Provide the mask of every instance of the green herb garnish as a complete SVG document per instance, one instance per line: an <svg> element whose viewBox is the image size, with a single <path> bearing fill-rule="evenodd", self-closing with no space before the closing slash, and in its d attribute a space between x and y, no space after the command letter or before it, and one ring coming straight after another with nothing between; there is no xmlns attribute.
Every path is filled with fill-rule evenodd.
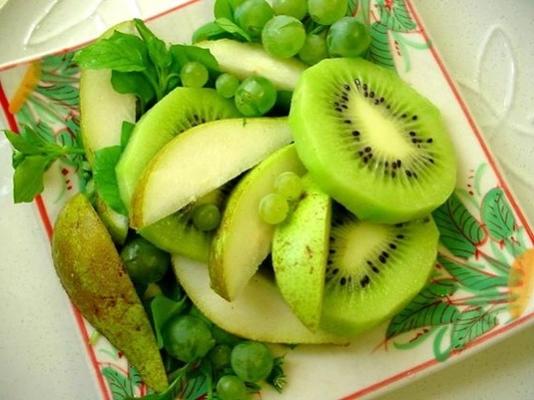
<svg viewBox="0 0 534 400"><path fill-rule="evenodd" d="M92 69L112 69L112 85L117 92L125 94L134 94L139 100L142 114L152 105L164 97L169 92L180 84L180 70L188 61L197 61L214 71L218 70L218 63L208 50L188 45L177 45L169 46L155 35L141 20L134 19L137 35L123 33L116 31L108 38L101 39L76 53L75 60L81 68Z"/></svg>
<svg viewBox="0 0 534 400"><path fill-rule="evenodd" d="M13 147L13 154L12 165L15 170L14 175L14 190L13 194L15 203L30 202L44 189L43 180L44 174L53 163L58 160L62 160L72 165L74 158L81 163L81 159L85 153L80 142L74 142L69 145L58 143L54 135L44 135L28 126L24 126L20 134L14 132L9 130L4 131L6 137Z"/></svg>

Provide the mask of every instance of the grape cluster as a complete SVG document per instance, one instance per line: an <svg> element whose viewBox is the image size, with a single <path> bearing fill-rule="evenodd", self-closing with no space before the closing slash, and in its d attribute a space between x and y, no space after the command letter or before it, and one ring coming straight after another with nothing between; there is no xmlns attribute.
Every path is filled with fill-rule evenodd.
<svg viewBox="0 0 534 400"><path fill-rule="evenodd" d="M366 26L349 14L348 0L272 0L272 6L264 0L235 1L235 22L255 40L261 40L264 49L273 56L279 58L288 58L297 56L307 64L314 64L327 57L359 57L364 55L370 43L370 36Z"/></svg>

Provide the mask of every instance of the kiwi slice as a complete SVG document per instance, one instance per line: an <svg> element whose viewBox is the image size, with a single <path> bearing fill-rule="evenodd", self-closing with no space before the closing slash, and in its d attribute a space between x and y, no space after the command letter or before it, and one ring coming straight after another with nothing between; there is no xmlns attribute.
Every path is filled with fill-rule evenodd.
<svg viewBox="0 0 534 400"><path fill-rule="evenodd" d="M444 202L453 191L456 180L456 161L453 146L439 112L435 106L400 79L395 73L361 59L340 59L325 60L305 71L294 93L290 115L290 121L298 153L304 164L322 189L360 218L385 223L398 223L425 216Z"/></svg>
<svg viewBox="0 0 534 400"><path fill-rule="evenodd" d="M144 228L139 231L142 236L156 246L172 254L179 254L197 261L206 262L208 261L211 243L215 232L207 232L197 229L193 223L193 211L196 206L209 203L217 205L221 210L229 193L230 189L234 185L233 180L222 187L215 190L206 195L195 202L188 205L179 211Z"/></svg>
<svg viewBox="0 0 534 400"><path fill-rule="evenodd" d="M436 259L439 234L433 219L429 216L411 222L392 225L380 224L359 220L338 205L334 212L330 238L330 247L326 270L321 326L325 329L342 335L351 336L371 328L388 319L403 308L426 284Z"/></svg>

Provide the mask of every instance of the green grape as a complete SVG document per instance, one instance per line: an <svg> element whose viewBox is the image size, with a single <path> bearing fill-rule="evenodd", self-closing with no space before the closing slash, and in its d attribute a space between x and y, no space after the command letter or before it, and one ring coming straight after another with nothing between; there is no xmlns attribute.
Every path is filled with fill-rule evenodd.
<svg viewBox="0 0 534 400"><path fill-rule="evenodd" d="M231 375L227 375L220 378L216 386L216 391L217 395L220 400L246 400L250 398L250 396L245 385L238 377Z"/></svg>
<svg viewBox="0 0 534 400"><path fill-rule="evenodd" d="M275 193L270 193L262 198L259 205L259 214L261 219L266 223L273 225L279 224L285 220L289 212L289 205L285 197L279 194Z"/></svg>
<svg viewBox="0 0 534 400"><path fill-rule="evenodd" d="M327 40L328 49L331 56L348 57L357 57L361 56L365 53L371 42L371 38L366 26L352 17L346 17L341 19L332 25L328 33Z"/></svg>
<svg viewBox="0 0 534 400"><path fill-rule="evenodd" d="M270 81L262 77L249 77L241 83L236 92L234 100L237 108L243 115L249 117L260 116L270 111L276 102L277 96L276 90Z"/></svg>
<svg viewBox="0 0 534 400"><path fill-rule="evenodd" d="M192 213L193 215L192 217L194 226L198 229L205 232L214 230L219 226L221 219L221 213L218 207L214 204L203 204L194 208Z"/></svg>
<svg viewBox="0 0 534 400"><path fill-rule="evenodd" d="M240 379L246 382L258 382L268 377L273 367L273 357L271 352L267 346L263 343L248 341L250 342L244 342L234 347L231 356L231 365L233 370Z"/></svg>
<svg viewBox="0 0 534 400"><path fill-rule="evenodd" d="M309 13L312 19L316 22L322 25L330 25L347 14L348 2L347 0L308 0L308 7Z"/></svg>
<svg viewBox="0 0 534 400"><path fill-rule="evenodd" d="M303 191L303 187L301 178L297 174L293 172L288 171L280 174L276 179L274 185L275 191L279 194L283 196L290 201L294 201L298 199L301 195Z"/></svg>
<svg viewBox="0 0 534 400"><path fill-rule="evenodd" d="M195 305L192 305L192 306L189 312L189 315L193 316L201 320L208 326L209 326L211 330L214 325ZM213 337L213 332L212 335Z"/></svg>
<svg viewBox="0 0 534 400"><path fill-rule="evenodd" d="M307 0L272 0L272 5L274 12L278 15L284 15L291 16L300 20L301 20L306 16L308 11Z"/></svg>
<svg viewBox="0 0 534 400"><path fill-rule="evenodd" d="M230 366L230 359L232 350L230 346L226 345L217 345L212 349L211 349L208 355L210 359L212 365L215 370L221 370L225 368Z"/></svg>
<svg viewBox="0 0 534 400"><path fill-rule="evenodd" d="M274 12L269 4L264 0L247 0L236 8L234 15L237 24L249 34L252 38L259 38L264 25L274 16Z"/></svg>
<svg viewBox="0 0 534 400"><path fill-rule="evenodd" d="M211 328L212 335L215 340L217 344L223 344L233 346L244 340L226 331L214 324Z"/></svg>
<svg viewBox="0 0 534 400"><path fill-rule="evenodd" d="M199 359L205 356L215 345L215 341L212 336L209 328L205 322L198 318L190 315L177 315L165 324L162 333L164 346L168 353L179 360L185 362L191 362Z"/></svg>
<svg viewBox="0 0 534 400"><path fill-rule="evenodd" d="M311 33L307 35L307 36L303 46L299 52L299 58L307 64L311 65L315 64L324 59L328 57L328 51L327 47L326 38L324 34L315 34Z"/></svg>
<svg viewBox="0 0 534 400"><path fill-rule="evenodd" d="M279 15L272 18L264 27L262 33L262 41L264 49L270 54L275 57L284 58L289 58L297 54L302 47L306 37L305 29L302 23L297 19L293 17L283 15Z"/></svg>
<svg viewBox="0 0 534 400"><path fill-rule="evenodd" d="M120 255L125 265L130 278L137 284L148 284L161 280L167 271L170 264L170 258L167 253L157 248L149 242L142 238L138 237L129 242L122 250Z"/></svg>
<svg viewBox="0 0 534 400"><path fill-rule="evenodd" d="M200 63L195 61L191 61L186 63L182 68L180 74L183 87L199 88L203 87L207 83L209 76L208 70L204 65Z"/></svg>
<svg viewBox="0 0 534 400"><path fill-rule="evenodd" d="M222 97L227 98L231 98L235 96L236 91L240 84L240 82L238 78L231 74L223 73L217 79L215 83L216 90Z"/></svg>

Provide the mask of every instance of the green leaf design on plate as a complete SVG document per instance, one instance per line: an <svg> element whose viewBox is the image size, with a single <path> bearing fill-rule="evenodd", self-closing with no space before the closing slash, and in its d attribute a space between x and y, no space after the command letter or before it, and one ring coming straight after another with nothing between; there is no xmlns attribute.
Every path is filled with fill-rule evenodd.
<svg viewBox="0 0 534 400"><path fill-rule="evenodd" d="M491 273L482 270L468 263L460 263L445 257L439 255L438 261L445 269L467 289L473 291L483 291L507 286L508 282L507 277L497 276Z"/></svg>
<svg viewBox="0 0 534 400"><path fill-rule="evenodd" d="M130 385L130 386L132 393L135 393L136 389L143 383L141 376L136 368L130 365L128 365L128 374Z"/></svg>
<svg viewBox="0 0 534 400"><path fill-rule="evenodd" d="M424 289L399 313L392 319L387 329L386 338L389 339L402 333L418 328L426 326L435 326L448 324L456 320L459 313L458 309L452 305L444 302L444 298L453 294L457 289L456 282L448 279L444 279L432 283Z"/></svg>
<svg viewBox="0 0 534 400"><path fill-rule="evenodd" d="M507 201L504 193L501 188L493 188L483 198L481 210L481 216L484 223L487 227L492 238L496 240L502 240L509 239L512 235L516 226L516 221L513 213Z"/></svg>
<svg viewBox="0 0 534 400"><path fill-rule="evenodd" d="M369 60L384 67L391 69L395 69L395 64L390 49L388 33L388 28L384 25L378 22L374 22L370 27L371 43L369 48L368 57Z"/></svg>
<svg viewBox="0 0 534 400"><path fill-rule="evenodd" d="M475 254L477 244L483 241L485 234L480 224L459 199L457 195L453 194L446 203L439 207L433 214L435 221L438 226L441 235L440 239L443 245L457 257L469 258Z"/></svg>
<svg viewBox="0 0 534 400"><path fill-rule="evenodd" d="M131 398L134 396L130 383L127 377L126 377L116 370L110 367L104 367L101 371L106 380L111 391L113 400L123 400Z"/></svg>
<svg viewBox="0 0 534 400"><path fill-rule="evenodd" d="M494 328L499 323L494 312L485 311L482 307L478 306L464 311L459 315L454 324L451 339L452 344L455 349L462 349L467 344L473 340Z"/></svg>
<svg viewBox="0 0 534 400"><path fill-rule="evenodd" d="M414 30L417 26L409 14L404 0L393 0L393 4L391 8L389 8L385 5L383 0L376 1L379 6L381 23L391 30L398 32L409 32Z"/></svg>

